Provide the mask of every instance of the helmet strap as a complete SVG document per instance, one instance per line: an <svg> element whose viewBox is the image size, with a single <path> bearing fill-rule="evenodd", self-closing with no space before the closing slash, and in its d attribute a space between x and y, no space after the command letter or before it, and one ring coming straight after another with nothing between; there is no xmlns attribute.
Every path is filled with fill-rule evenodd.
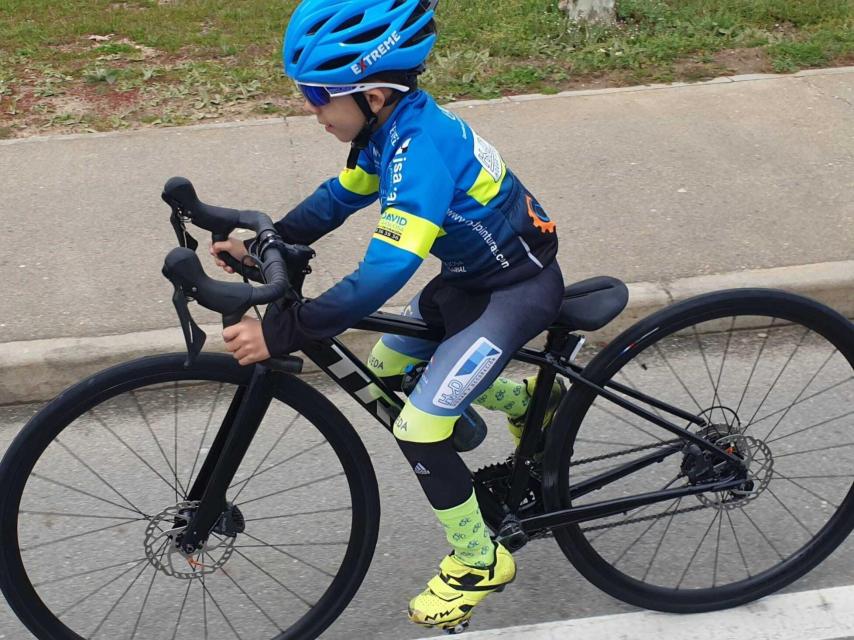
<svg viewBox="0 0 854 640"><path fill-rule="evenodd" d="M373 112L370 107L366 98L363 93L356 93L352 96L367 120L360 132L351 144L351 150L347 162L347 168L352 170L356 168L359 155L368 145L375 126L378 120L378 115Z"/></svg>

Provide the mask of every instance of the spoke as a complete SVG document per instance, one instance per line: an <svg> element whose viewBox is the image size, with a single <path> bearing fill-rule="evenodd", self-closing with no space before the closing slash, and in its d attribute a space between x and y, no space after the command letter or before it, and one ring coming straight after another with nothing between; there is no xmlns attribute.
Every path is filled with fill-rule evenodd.
<svg viewBox="0 0 854 640"><path fill-rule="evenodd" d="M713 390L713 396L712 403L716 406L722 404L719 398L717 388L704 350L702 344L696 324L691 326L697 342L708 377Z"/></svg>
<svg viewBox="0 0 854 640"><path fill-rule="evenodd" d="M781 561L786 560L783 556L766 535L758 526L749 515L746 510L742 509L741 512L763 538L766 542L777 554Z"/></svg>
<svg viewBox="0 0 854 640"><path fill-rule="evenodd" d="M144 564L143 566L134 578L111 607L92 632L90 637L94 638L98 633L103 625L127 594L148 567Z"/></svg>
<svg viewBox="0 0 854 640"><path fill-rule="evenodd" d="M797 395L794 402L787 407L785 409L782 415L775 423L769 432L765 435L764 439L767 440L788 414L791 409L796 405L802 396L838 350L834 349L823 363ZM755 424L755 422L751 422L751 424Z"/></svg>
<svg viewBox="0 0 854 640"><path fill-rule="evenodd" d="M142 616L144 610L149 598L154 583L159 573L159 571L155 568L144 599L135 623L131 637L131 640L136 637L136 636ZM164 547L159 556L158 560L160 563L167 549Z"/></svg>
<svg viewBox="0 0 854 640"><path fill-rule="evenodd" d="M233 484L229 489L231 489L241 484L246 483L253 478L264 474L286 463L327 443L325 439L324 440L311 446L307 449L303 450L298 453L278 462L255 474L243 480L241 480ZM232 501L232 502L236 502L236 496ZM237 495L244 489L241 488Z"/></svg>
<svg viewBox="0 0 854 640"><path fill-rule="evenodd" d="M258 475L258 471L263 465L271 454L291 428L299 417L298 412L282 431L272 446L259 462L248 478L242 481L243 485L238 491L232 499L232 502L236 503L237 499L240 494L246 487L251 479Z"/></svg>
<svg viewBox="0 0 854 640"><path fill-rule="evenodd" d="M754 425L756 424L781 413L797 405L807 401L817 396L827 392L847 383L854 380L854 375L840 382L834 384L808 396L794 403L788 407L782 408L766 415L750 423Z"/></svg>
<svg viewBox="0 0 854 640"><path fill-rule="evenodd" d="M737 407L734 414L738 415L741 407L745 398L757 366L770 336L771 330L773 328L776 318L772 318L771 324L766 328L760 331L764 332L764 337L756 358L754 362Z"/></svg>
<svg viewBox="0 0 854 640"><path fill-rule="evenodd" d="M191 587L193 582L190 580L188 580L187 586L178 615L175 626L172 636L171 640L176 640L178 630L183 613L189 593Z"/></svg>
<svg viewBox="0 0 854 640"><path fill-rule="evenodd" d="M272 580L286 591L302 602L304 604L310 609L315 605L309 602L296 593L275 577L243 553L235 548L235 552L266 576Z"/></svg>
<svg viewBox="0 0 854 640"><path fill-rule="evenodd" d="M294 490L315 484L344 475L344 470L335 474L301 484L274 492L263 496L254 498L250 500L242 502L241 505L245 505Z"/></svg>
<svg viewBox="0 0 854 640"><path fill-rule="evenodd" d="M285 630L254 600L234 579L226 570L221 573L223 573L235 586L252 604L256 609L262 613L276 630L283 634Z"/></svg>
<svg viewBox="0 0 854 640"><path fill-rule="evenodd" d="M276 519L281 519L295 517L305 515L314 515L324 513L328 513L346 511L351 511L353 507L340 507L338 508L333 508L320 510L312 512L300 512L271 516L260 517L256 518L246 519L246 523L251 522Z"/></svg>
<svg viewBox="0 0 854 640"><path fill-rule="evenodd" d="M748 564L739 540L730 515L729 510L725 510L726 515L731 529L733 533L738 550L747 574L748 578L753 577L749 569Z"/></svg>
<svg viewBox="0 0 854 640"><path fill-rule="evenodd" d="M670 371L700 411L704 410L680 377L676 372L662 351L658 343L654 343L654 347Z"/></svg>
<svg viewBox="0 0 854 640"><path fill-rule="evenodd" d="M721 534L722 525L723 521L723 516L718 519L718 526L714 565L713 572L713 587L717 586L717 580L719 557Z"/></svg>
<svg viewBox="0 0 854 640"><path fill-rule="evenodd" d="M92 415L101 426L106 430L131 452L134 456L163 481L169 488L171 492L175 490L174 486L158 471L133 448L112 429L106 425L106 423L91 410Z"/></svg>
<svg viewBox="0 0 854 640"><path fill-rule="evenodd" d="M799 434L811 429L827 424L854 414L854 410L853 410L846 413L814 424L783 436L778 437L771 440L766 440L764 444L769 445L774 442Z"/></svg>
<svg viewBox="0 0 854 640"><path fill-rule="evenodd" d="M69 540L83 537L108 530L117 528L133 522L137 522L144 519L130 519L116 524L93 530L77 534L66 536L55 540L39 543L31 546L19 548L21 552L29 551Z"/></svg>
<svg viewBox="0 0 854 640"><path fill-rule="evenodd" d="M595 439L581 438L576 438L575 442L578 443L601 444L615 446L621 446L625 447L634 448L638 447L645 446L644 444L634 443L617 442L606 440Z"/></svg>
<svg viewBox="0 0 854 640"><path fill-rule="evenodd" d="M269 547L279 553L287 556L294 560L306 565L327 576L334 579L336 576L328 572L323 569L280 548L271 546L263 540L247 533L243 533L248 537L262 544L261 545Z"/></svg>
<svg viewBox="0 0 854 640"><path fill-rule="evenodd" d="M613 566L616 567L623 558L641 539L645 535L660 521L660 518L651 520L650 524L631 542L627 545L620 555L612 562ZM660 517L664 517L673 505L677 502L678 498L667 507Z"/></svg>
<svg viewBox="0 0 854 640"><path fill-rule="evenodd" d="M815 475L789 476L788 475L788 479L846 479L854 477L854 474L828 474L820 475Z"/></svg>
<svg viewBox="0 0 854 640"><path fill-rule="evenodd" d="M785 457L796 455L806 454L816 452L824 451L833 449L834 450L847 447L854 446L854 442L837 445L829 445L829 446L812 449L792 452L783 454L777 454L774 456L775 460Z"/></svg>
<svg viewBox="0 0 854 640"><path fill-rule="evenodd" d="M177 497L179 488L182 496L186 497L186 492L177 477L177 469L173 468L171 463L167 455L155 433L142 407L136 394L135 390L131 390L129 394L133 400L148 431L152 437L166 464L174 476L178 485L174 487Z"/></svg>
<svg viewBox="0 0 854 640"><path fill-rule="evenodd" d="M222 610L222 609L212 594L206 586L205 582L203 580L202 585L205 592L221 615L230 629L239 640L243 640L240 635L227 617ZM202 556L209 555L203 552Z"/></svg>
<svg viewBox="0 0 854 640"><path fill-rule="evenodd" d="M661 442L665 442L662 438L645 430L637 425L636 425L619 415L610 410L598 405L596 402L592 406L602 412L622 422L652 438Z"/></svg>
<svg viewBox="0 0 854 640"><path fill-rule="evenodd" d="M840 505L833 502L796 482L791 478L782 474L777 470L773 468L772 473L778 477L789 482L814 497L832 506L833 508L838 509Z"/></svg>
<svg viewBox="0 0 854 640"><path fill-rule="evenodd" d="M607 533L613 530L622 523L630 519L636 517L657 503L652 503L635 510L625 513L620 521L614 524L614 528L603 529L603 531L589 540L591 544ZM681 473L679 473L663 487L659 491L664 491L671 487L681 476ZM664 512L663 514L659 517L664 517Z"/></svg>
<svg viewBox="0 0 854 640"><path fill-rule="evenodd" d="M133 564L119 575L111 579L87 595L79 599L67 607L57 614L56 618L62 618L67 612L81 604L114 582L120 579L125 575L130 572L141 564L147 562L147 558L143 558L143 559Z"/></svg>
<svg viewBox="0 0 854 640"><path fill-rule="evenodd" d="M808 327L792 352L775 378L768 390L751 417L748 421L748 426L752 423L754 418L756 417L777 383L780 379L797 352L803 343L806 337L811 331Z"/></svg>
<svg viewBox="0 0 854 640"><path fill-rule="evenodd" d="M349 541L331 541L327 542L294 543L271 544L261 544L253 545L251 544L235 545L235 548L246 548L269 547L281 547L302 546L306 546L310 547L315 546L326 546L349 545Z"/></svg>
<svg viewBox="0 0 854 640"><path fill-rule="evenodd" d="M670 516L661 538L658 543L648 566L641 581L645 581L654 563L661 548L678 509L683 498L681 497L675 501L674 509Z"/></svg>
<svg viewBox="0 0 854 640"><path fill-rule="evenodd" d="M18 514L33 515L37 515L59 517L71 517L87 519L99 519L122 520L128 520L127 516L114 516L102 515L82 514L61 512L45 511L20 510ZM143 519L149 519L149 517L141 513L139 514L145 516Z"/></svg>
<svg viewBox="0 0 854 640"><path fill-rule="evenodd" d="M224 387L224 383L220 382L212 404L204 430L198 447L189 477L187 481L187 486L191 486L195 471L206 436L210 427L215 410L219 401L220 395Z"/></svg>
<svg viewBox="0 0 854 640"><path fill-rule="evenodd" d="M120 567L126 567L129 563L129 561L125 561L96 569L94 569L85 571L59 578L54 578L49 580L36 583L32 585L35 588L68 580L73 578L96 573ZM147 559L143 556L142 558L138 558L130 562L139 562Z"/></svg>
<svg viewBox="0 0 854 640"><path fill-rule="evenodd" d="M688 562L676 586L677 591L680 588L692 564L710 531L715 522L720 516L720 511L716 510L715 516L714 516Z"/></svg>
<svg viewBox="0 0 854 640"><path fill-rule="evenodd" d="M769 486L767 489L772 496L789 515L813 538L816 534L808 528L783 502Z"/></svg>
<svg viewBox="0 0 854 640"><path fill-rule="evenodd" d="M144 515L142 511L131 501L108 482L89 465L84 461L57 437L55 441L58 445L83 466L114 493L121 499L125 501L131 508L133 510L142 515Z"/></svg>
<svg viewBox="0 0 854 640"><path fill-rule="evenodd" d="M178 477L178 383L177 379L174 383L174 396L175 400L174 407L174 456L173 460L174 464L174 473L176 489L175 498L176 503L179 501L178 496L177 489L180 484Z"/></svg>
<svg viewBox="0 0 854 640"><path fill-rule="evenodd" d="M729 331L727 333L727 339L724 352L721 363L716 382L714 383L715 397L719 399L718 391L728 352L730 346L736 320L736 316L733 316ZM718 402L718 404L722 404L722 402Z"/></svg>
<svg viewBox="0 0 854 640"><path fill-rule="evenodd" d="M205 575L203 572L201 575L201 579L203 602L203 606L204 632L204 636L205 640L209 638L208 632L207 606L206 602L207 598L207 591L205 583Z"/></svg>
<svg viewBox="0 0 854 640"><path fill-rule="evenodd" d="M136 515L142 515L144 519L148 519L148 516L141 512L104 498L77 488L46 476L33 472L30 476L50 483L51 483L75 492L133 513Z"/></svg>

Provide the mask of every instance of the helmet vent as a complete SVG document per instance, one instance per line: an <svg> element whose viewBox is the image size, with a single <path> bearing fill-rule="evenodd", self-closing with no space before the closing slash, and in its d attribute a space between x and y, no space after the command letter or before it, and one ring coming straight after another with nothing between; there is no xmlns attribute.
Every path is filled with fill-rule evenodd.
<svg viewBox="0 0 854 640"><path fill-rule="evenodd" d="M372 41L381 36L387 31L386 27L382 26L361 34L359 34L347 40L344 44L359 44Z"/></svg>
<svg viewBox="0 0 854 640"><path fill-rule="evenodd" d="M292 62L294 63L292 64L298 64L300 58L304 50L305 49L298 49L294 54Z"/></svg>
<svg viewBox="0 0 854 640"><path fill-rule="evenodd" d="M415 46L436 33L435 24L432 20L420 30L411 38L405 43L401 45L401 50Z"/></svg>
<svg viewBox="0 0 854 640"><path fill-rule="evenodd" d="M361 56L359 55L354 57L350 55L335 58L327 61L317 67L317 71L326 71L339 69L353 64L360 60Z"/></svg>
<svg viewBox="0 0 854 640"><path fill-rule="evenodd" d="M328 22L328 18L324 18L310 28L306 33L306 35L310 36L314 35Z"/></svg>
<svg viewBox="0 0 854 640"><path fill-rule="evenodd" d="M344 30L357 25L361 23L364 18L364 14L354 16L344 22L335 29L334 28L333 33L338 33Z"/></svg>

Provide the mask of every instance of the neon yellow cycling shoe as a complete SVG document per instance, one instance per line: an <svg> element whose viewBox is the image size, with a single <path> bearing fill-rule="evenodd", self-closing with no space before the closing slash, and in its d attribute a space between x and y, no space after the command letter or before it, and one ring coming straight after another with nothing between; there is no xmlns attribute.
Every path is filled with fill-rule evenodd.
<svg viewBox="0 0 854 640"><path fill-rule="evenodd" d="M500 592L516 578L516 568L512 555L500 543L495 543L495 561L489 567L481 568L471 567L462 563L452 554L445 557L440 564L440 573L428 582L427 589L409 602L409 616L411 621L419 625L431 628L437 627L451 633L459 633L467 627L475 606L493 592Z"/></svg>
<svg viewBox="0 0 854 640"><path fill-rule="evenodd" d="M543 424L544 430L550 426L556 411L567 390L565 385L561 379L557 378L553 384L549 398ZM518 448L527 417L527 412L518 418L508 418L508 428L514 440L514 447ZM536 378L523 379L528 395L533 398L536 385Z"/></svg>

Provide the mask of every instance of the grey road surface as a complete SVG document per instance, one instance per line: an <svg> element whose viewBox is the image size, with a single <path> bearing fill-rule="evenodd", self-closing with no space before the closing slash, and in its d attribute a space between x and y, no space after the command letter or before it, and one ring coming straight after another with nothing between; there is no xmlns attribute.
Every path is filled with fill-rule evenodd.
<svg viewBox="0 0 854 640"><path fill-rule="evenodd" d="M853 259L854 255L854 67L811 75L607 93L585 94L452 107L500 149L506 160L558 223L561 245L559 259L568 282L606 273L630 282L653 282L703 274ZM0 257L4 316L0 321L0 341L121 334L176 326L167 282L160 274L163 258L176 242L160 192L170 175L189 176L204 201L225 206L260 209L278 218L343 166L347 149L325 134L311 116L199 128L184 128L0 142L0 217L9 251ZM318 256L306 293L316 295L356 268L375 228L377 211L362 212L317 244ZM438 269L432 258L389 304L402 306ZM199 322L217 322L217 317L199 314Z"/></svg>
<svg viewBox="0 0 854 640"><path fill-rule="evenodd" d="M26 493L21 531L28 548L24 559L44 599L89 637L132 637L204 637L206 623L211 637L268 638L277 625L288 625L325 586L337 568L350 528L346 484L329 445L288 407L276 406L265 420L232 490L249 523L233 549L212 550L202 561L225 566L207 579L209 597L197 584L152 570L144 548L171 573L186 571L186 564L165 552L163 532L174 519L175 493L184 491L197 463L195 452L210 445L211 431L227 405L227 387L208 385L175 388L169 385L118 397L84 415L48 451ZM617 379L692 410L703 410L717 427L706 434L750 457L758 495L743 509L706 508L669 519L670 511L702 505L694 498L659 505L635 516L664 515L638 524L618 515L603 522L621 525L588 533L595 549L626 573L666 586L694 587L742 579L789 555L825 522L852 484L851 365L815 333L774 326L729 334L679 335L630 363ZM427 634L405 620L406 601L421 589L448 548L441 529L391 436L328 381L308 379L350 419L370 453L379 481L383 513L375 559L359 594L323 638L418 638ZM478 608L474 628L495 628L634 610L593 587L571 567L552 539L533 542L517 555L519 574L516 583ZM660 442L670 437L597 400L576 441L576 460ZM822 565L790 587L790 591L850 584L854 569L854 540L849 539ZM668 486L682 456L678 454L626 483L606 488L596 499ZM499 415L487 412L491 436L465 459L471 468L505 459L510 441ZM0 452L38 407L28 405L0 409ZM0 638L19 640L29 637L5 605L0 606ZM573 468L578 480L603 470L600 461ZM508 373L518 378L530 371L515 367ZM226 610L232 632L218 610ZM140 520L137 510L156 517ZM176 408L181 429L175 430Z"/></svg>

